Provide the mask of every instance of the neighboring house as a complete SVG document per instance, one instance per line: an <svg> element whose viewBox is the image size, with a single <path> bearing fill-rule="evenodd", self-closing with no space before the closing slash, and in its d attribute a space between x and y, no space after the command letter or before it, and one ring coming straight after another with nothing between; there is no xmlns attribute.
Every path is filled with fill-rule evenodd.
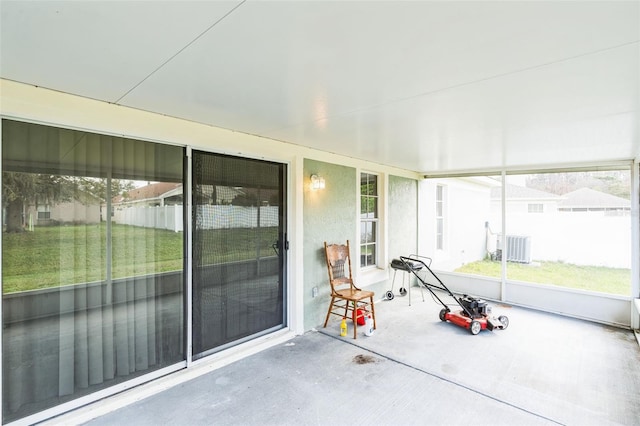
<svg viewBox="0 0 640 426"><path fill-rule="evenodd" d="M605 215L629 215L631 208L630 200L619 197L588 188L582 188L563 195L563 199L558 204L558 210L564 212L604 212Z"/></svg>
<svg viewBox="0 0 640 426"><path fill-rule="evenodd" d="M41 203L32 204L26 208L25 221L26 225L42 226L64 224L84 224L99 223L101 220L101 209L102 199L88 192L81 190L77 190L73 201L63 202L57 204Z"/></svg>
<svg viewBox="0 0 640 426"><path fill-rule="evenodd" d="M509 247L509 252L506 260L529 263L537 253L532 251L532 237L531 220L551 217L558 212L558 204L563 198L548 192L513 184L505 184L505 214L509 217L507 234L506 238L502 238L502 209L501 205L502 187L498 186L491 189L491 217L487 233L487 252L494 258L500 258L505 247ZM538 242L539 238L534 238ZM536 247L540 247L539 243Z"/></svg>
<svg viewBox="0 0 640 426"><path fill-rule="evenodd" d="M559 196L548 192L516 185L506 184L506 204L507 214L520 213L540 213L563 212L626 212L630 215L630 200L585 187ZM499 214L501 191L501 187L494 187L491 191L492 205Z"/></svg>
<svg viewBox="0 0 640 426"><path fill-rule="evenodd" d="M183 183L167 182L157 182L133 189L122 195L114 197L112 201L112 216L115 222L120 224L167 229L177 232L183 230Z"/></svg>
<svg viewBox="0 0 640 426"><path fill-rule="evenodd" d="M140 207L151 206L149 207L158 206L182 204L183 200L182 193L182 183L160 182L147 184L148 185L133 189L129 191L124 195L119 195L113 198L113 206Z"/></svg>
<svg viewBox="0 0 640 426"><path fill-rule="evenodd" d="M227 205L232 204L232 202L236 197L246 195L244 190L234 187L227 186L201 185L199 196L203 197L203 204L220 205Z"/></svg>
<svg viewBox="0 0 640 426"><path fill-rule="evenodd" d="M630 259L625 255L629 242L629 231L628 218L618 217L630 214L630 201L589 188L582 188L560 196L535 189L508 184L506 188L505 207L507 218L506 245L523 254L516 256L518 260L527 263L531 261L559 261L581 265L596 265L621 268L630 268ZM501 188L492 188L492 211L493 223L500 224L501 213L500 204ZM585 212L598 212L606 221L598 222L599 226L593 226L593 216L586 217ZM504 245L501 241L501 229L494 226L493 230L499 249ZM593 243L598 241L598 249L593 251ZM588 233L583 232L585 228L591 229Z"/></svg>
<svg viewBox="0 0 640 426"><path fill-rule="evenodd" d="M563 199L560 196L540 190L511 184L507 184L505 188L505 193L507 214L520 213L549 213L558 211L558 203ZM493 187L491 191L492 209L494 213L499 215L501 211L501 201L502 187Z"/></svg>
<svg viewBox="0 0 640 426"><path fill-rule="evenodd" d="M491 218L491 201L490 194L500 182L488 177L467 177L455 179L434 179L423 187L424 198L430 203L426 208L424 219L429 218L429 223L420 239L426 243L421 249L421 253L433 258L433 265L436 269L452 271L464 264L481 260L487 255L486 224ZM468 206L473 206L473 215L469 215Z"/></svg>

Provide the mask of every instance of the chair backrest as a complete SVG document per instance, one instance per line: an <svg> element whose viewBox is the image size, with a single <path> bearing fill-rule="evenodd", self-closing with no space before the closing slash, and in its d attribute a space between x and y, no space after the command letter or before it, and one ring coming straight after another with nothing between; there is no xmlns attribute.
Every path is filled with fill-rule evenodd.
<svg viewBox="0 0 640 426"><path fill-rule="evenodd" d="M325 254L329 278L329 279L333 292L338 289L347 285L353 288L355 288L352 278L351 262L349 242L348 239L345 245L339 244L330 244L324 243L325 249Z"/></svg>

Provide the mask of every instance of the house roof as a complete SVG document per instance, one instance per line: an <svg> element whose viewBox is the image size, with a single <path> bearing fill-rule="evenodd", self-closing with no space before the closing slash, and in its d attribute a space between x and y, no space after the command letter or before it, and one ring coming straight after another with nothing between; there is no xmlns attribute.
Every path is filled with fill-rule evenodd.
<svg viewBox="0 0 640 426"><path fill-rule="evenodd" d="M563 195L563 199L559 203L559 207L564 208L570 208L582 207L587 208L591 207L626 208L630 208L630 201L626 199L589 188L582 188Z"/></svg>
<svg viewBox="0 0 640 426"><path fill-rule="evenodd" d="M120 196L114 197L113 202L122 202L123 200L132 201L150 199L159 198L163 195L181 186L181 183L160 182L151 184L128 191L125 197Z"/></svg>
<svg viewBox="0 0 640 426"><path fill-rule="evenodd" d="M552 200L557 201L561 199L561 197L555 194L531 188L519 186L520 185L506 184L506 199L518 199ZM495 187L491 189L491 198L498 199L501 197L501 187Z"/></svg>

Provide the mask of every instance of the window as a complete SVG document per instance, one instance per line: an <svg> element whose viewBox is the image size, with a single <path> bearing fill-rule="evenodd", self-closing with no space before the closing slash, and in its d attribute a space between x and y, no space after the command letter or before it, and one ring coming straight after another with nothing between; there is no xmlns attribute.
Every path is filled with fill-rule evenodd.
<svg viewBox="0 0 640 426"><path fill-rule="evenodd" d="M361 173L360 186L361 191L360 238L360 266L364 268L377 265L379 235L379 207L378 176L370 173Z"/></svg>
<svg viewBox="0 0 640 426"><path fill-rule="evenodd" d="M436 250L444 250L444 213L445 209L444 202L444 194L445 190L443 185L437 185L436 188L435 216L436 222Z"/></svg>
<svg viewBox="0 0 640 426"><path fill-rule="evenodd" d="M543 213L544 209L543 208L543 204L541 203L530 203L532 204L528 204L528 213Z"/></svg>
<svg viewBox="0 0 640 426"><path fill-rule="evenodd" d="M8 423L169 366L174 366L184 360L183 249L183 207L179 205L151 209L136 205L137 201L182 191L184 148L40 125L2 120L2 198L5 216L2 238L2 280L3 312L2 349L3 423ZM31 217L50 221L39 223ZM113 217L105 212L116 210Z"/></svg>

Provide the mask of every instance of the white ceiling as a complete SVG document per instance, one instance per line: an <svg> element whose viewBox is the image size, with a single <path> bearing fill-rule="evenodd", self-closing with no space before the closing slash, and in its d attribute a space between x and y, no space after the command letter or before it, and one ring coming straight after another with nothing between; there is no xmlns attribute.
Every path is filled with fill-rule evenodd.
<svg viewBox="0 0 640 426"><path fill-rule="evenodd" d="M640 156L640 1L440 1L193 1L0 1L0 77L91 98L284 141L424 173L482 170L631 159Z"/></svg>

